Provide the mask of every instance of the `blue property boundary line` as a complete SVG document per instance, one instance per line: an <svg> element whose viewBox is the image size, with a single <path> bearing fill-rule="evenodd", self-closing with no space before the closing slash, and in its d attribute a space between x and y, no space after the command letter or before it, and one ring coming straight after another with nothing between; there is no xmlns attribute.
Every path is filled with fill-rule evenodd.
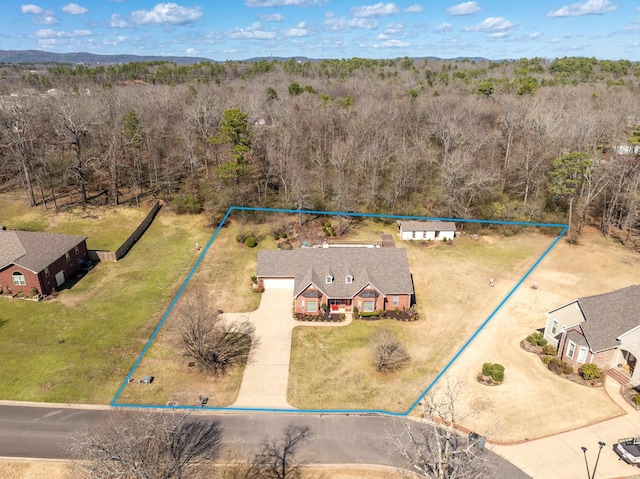
<svg viewBox="0 0 640 479"><path fill-rule="evenodd" d="M509 300L540 263L556 245L568 230L568 224L481 220L383 214L305 210L297 209L281 209L237 206L231 206L209 240L155 329L111 402L111 407L119 407L149 409L198 410L246 412L296 413L311 414L369 414L407 417L432 389L486 326ZM397 412L375 409L311 409L240 407L218 407L178 405L174 406L162 405L148 405L117 403L119 397L157 335L214 241L230 215L233 211L247 211L277 213L359 217L432 221L451 221L461 223L470 223L562 228L561 232L477 329L407 410L403 412Z"/></svg>

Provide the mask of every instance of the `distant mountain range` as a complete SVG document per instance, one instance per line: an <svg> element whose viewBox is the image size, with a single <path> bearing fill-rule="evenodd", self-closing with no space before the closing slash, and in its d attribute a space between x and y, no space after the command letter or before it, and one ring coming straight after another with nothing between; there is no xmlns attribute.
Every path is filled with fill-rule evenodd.
<svg viewBox="0 0 640 479"><path fill-rule="evenodd" d="M139 55L126 54L104 55L84 52L64 53L59 53L37 50L0 50L0 63L18 63L37 64L58 63L89 64L93 65L102 64L115 64L137 62L166 61L181 64L192 64L202 62L220 62L209 58L199 57L173 56ZM320 60L298 56L293 57L256 57L244 60L248 62L269 61L274 60L283 62L292 59L303 62L314 62ZM471 58L465 57L459 57L447 60L458 60L467 59L473 61L489 61L485 58L475 57ZM437 57L410 57L414 60L437 60L442 59Z"/></svg>
<svg viewBox="0 0 640 479"><path fill-rule="evenodd" d="M164 61L173 62L181 64L191 64L208 61L213 62L211 59L199 57L168 56L140 55L123 54L113 55L103 55L84 52L68 53L59 53L36 50L0 50L0 63L28 63L32 64L53 63L64 63L101 64L113 64L137 62Z"/></svg>

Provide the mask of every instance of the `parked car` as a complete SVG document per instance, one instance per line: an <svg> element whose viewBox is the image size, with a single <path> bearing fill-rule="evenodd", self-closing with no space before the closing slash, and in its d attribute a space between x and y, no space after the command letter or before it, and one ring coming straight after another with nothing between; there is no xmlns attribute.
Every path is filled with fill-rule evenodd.
<svg viewBox="0 0 640 479"><path fill-rule="evenodd" d="M613 447L614 450L620 458L629 464L640 466L640 436L628 437L630 438L619 439L617 443Z"/></svg>

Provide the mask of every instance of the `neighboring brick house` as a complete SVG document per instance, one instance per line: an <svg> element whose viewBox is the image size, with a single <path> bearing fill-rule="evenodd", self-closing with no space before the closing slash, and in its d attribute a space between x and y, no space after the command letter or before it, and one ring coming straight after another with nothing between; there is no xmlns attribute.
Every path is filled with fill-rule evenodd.
<svg viewBox="0 0 640 479"><path fill-rule="evenodd" d="M59 289L64 282L74 276L81 265L89 262L86 244L86 237L61 234L0 230L0 285L6 295L9 291L14 295L20 291L26 295L30 294L33 287L41 294L46 295L51 293L53 289Z"/></svg>
<svg viewBox="0 0 640 479"><path fill-rule="evenodd" d="M577 299L560 307L546 312L547 320L544 336L550 343L557 346L559 358L572 365L576 372L583 363L594 363L604 370L620 366L627 370L631 376L631 384L640 385L640 368L636 368L636 358L640 357L640 285L634 285L608 293Z"/></svg>
<svg viewBox="0 0 640 479"><path fill-rule="evenodd" d="M324 303L332 312L351 312L355 306L361 312L367 312L408 308L412 305L414 291L412 278L405 249L399 248L367 248L327 247L323 248L304 248L293 250L269 250L259 251L256 275L260 284L266 289L292 289L296 313L320 314Z"/></svg>
<svg viewBox="0 0 640 479"><path fill-rule="evenodd" d="M452 240L455 238L456 226L454 222L446 221L399 221L400 234L401 240Z"/></svg>

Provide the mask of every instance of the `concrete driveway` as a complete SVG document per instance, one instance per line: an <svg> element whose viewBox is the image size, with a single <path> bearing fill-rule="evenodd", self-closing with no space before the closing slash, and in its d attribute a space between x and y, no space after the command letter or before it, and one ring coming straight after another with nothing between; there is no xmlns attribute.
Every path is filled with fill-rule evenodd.
<svg viewBox="0 0 640 479"><path fill-rule="evenodd" d="M293 289L275 289L266 291L262 295L259 308L255 311L248 313L225 313L225 319L241 321L247 319L255 325L256 333L259 343L253 350L251 361L246 365L238 397L233 407L243 408L278 409L294 409L287 402L287 392L292 334L292 328L306 324L293 319ZM348 325L351 321L346 321L342 323L310 323L314 326L337 327Z"/></svg>

